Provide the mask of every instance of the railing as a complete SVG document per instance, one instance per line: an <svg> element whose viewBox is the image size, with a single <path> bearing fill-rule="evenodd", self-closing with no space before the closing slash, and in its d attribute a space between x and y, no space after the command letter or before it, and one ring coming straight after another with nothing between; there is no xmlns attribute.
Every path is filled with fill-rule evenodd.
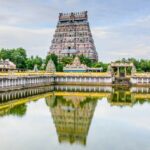
<svg viewBox="0 0 150 150"><path fill-rule="evenodd" d="M48 75L63 76L110 76L111 74L107 72L86 72L82 73L76 72L61 72L49 73L44 71L41 71L37 72L0 72L0 77L9 76L43 76Z"/></svg>
<svg viewBox="0 0 150 150"><path fill-rule="evenodd" d="M147 72L143 73L135 73L134 72L133 77L150 77L150 72Z"/></svg>
<svg viewBox="0 0 150 150"><path fill-rule="evenodd" d="M111 76L111 74L107 72L86 72L82 73L76 72L55 72L57 73L53 73L57 76L92 76L90 77L97 76L105 76L103 77L107 76L105 77L110 76Z"/></svg>
<svg viewBox="0 0 150 150"><path fill-rule="evenodd" d="M30 72L0 72L0 77L14 76L42 76L49 75L53 75L53 73L49 73L44 71L36 72L32 72L28 71Z"/></svg>

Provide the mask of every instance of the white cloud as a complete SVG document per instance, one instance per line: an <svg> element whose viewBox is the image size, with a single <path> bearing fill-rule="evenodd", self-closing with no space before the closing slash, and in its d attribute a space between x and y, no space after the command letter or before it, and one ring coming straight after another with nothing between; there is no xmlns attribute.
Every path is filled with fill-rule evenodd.
<svg viewBox="0 0 150 150"><path fill-rule="evenodd" d="M26 49L27 49L27 53L30 55L37 55L45 57L49 49L49 47L51 43L52 36L54 32L54 29L46 29L48 28L42 29L29 29L14 27L4 26L0 26L0 44L0 48L13 48L22 47Z"/></svg>
<svg viewBox="0 0 150 150"><path fill-rule="evenodd" d="M131 57L140 58L150 59L150 45L149 43L150 39L150 35L148 35L148 32L145 33L144 29L142 30L139 29L140 27L138 23L136 27L135 25L133 30L133 26L125 25L122 26L122 25L115 27L100 27L92 28L93 37L95 42L96 47L99 54L100 60L105 61L109 61L123 58L127 58Z"/></svg>
<svg viewBox="0 0 150 150"><path fill-rule="evenodd" d="M94 27L96 28L92 28L92 34L96 37L94 38L104 39L111 36L113 34L114 36L114 33L113 33L106 28L98 27Z"/></svg>
<svg viewBox="0 0 150 150"><path fill-rule="evenodd" d="M148 16L143 16L138 18L133 22L128 25L135 27L138 27L143 28L141 27L146 28L150 28L150 15L146 15Z"/></svg>

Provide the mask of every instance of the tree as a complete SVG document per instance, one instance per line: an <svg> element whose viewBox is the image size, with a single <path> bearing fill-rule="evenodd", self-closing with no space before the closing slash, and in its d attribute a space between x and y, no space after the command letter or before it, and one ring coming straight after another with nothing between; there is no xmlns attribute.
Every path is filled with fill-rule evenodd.
<svg viewBox="0 0 150 150"><path fill-rule="evenodd" d="M12 58L11 62L12 60L16 65L17 68L26 68L26 62L27 58L26 51L22 48L16 48L18 49L14 49L11 54L11 60Z"/></svg>
<svg viewBox="0 0 150 150"><path fill-rule="evenodd" d="M97 63L94 63L93 62L92 67L97 68L102 68L104 72L106 72L108 67L108 64L107 63L99 62L95 62Z"/></svg>
<svg viewBox="0 0 150 150"><path fill-rule="evenodd" d="M47 55L45 63L47 65L48 62L51 58L54 63L57 68L58 62L58 56L54 54L50 54L52 55Z"/></svg>
<svg viewBox="0 0 150 150"><path fill-rule="evenodd" d="M27 58L26 63L27 69L33 70L34 66L34 59L32 55L30 58Z"/></svg>
<svg viewBox="0 0 150 150"><path fill-rule="evenodd" d="M92 63L93 63L91 59L88 58L83 55L80 55L79 58L82 64L84 64L88 66L88 67L92 67Z"/></svg>
<svg viewBox="0 0 150 150"><path fill-rule="evenodd" d="M25 114L27 110L27 105L25 104L21 104L23 105L14 106L14 107L10 109L9 114L12 115L20 117L23 117Z"/></svg>
<svg viewBox="0 0 150 150"><path fill-rule="evenodd" d="M27 60L26 50L22 48L18 48L16 49L1 49L0 52L0 58L6 60L4 59L9 59L11 61L15 63L17 68L26 68L26 58Z"/></svg>
<svg viewBox="0 0 150 150"><path fill-rule="evenodd" d="M56 68L57 71L62 72L63 72L63 67L65 66L61 63L58 63L57 67Z"/></svg>
<svg viewBox="0 0 150 150"><path fill-rule="evenodd" d="M61 62L64 66L68 64L71 64L72 63L74 58L73 57L69 57L67 56L62 58Z"/></svg>

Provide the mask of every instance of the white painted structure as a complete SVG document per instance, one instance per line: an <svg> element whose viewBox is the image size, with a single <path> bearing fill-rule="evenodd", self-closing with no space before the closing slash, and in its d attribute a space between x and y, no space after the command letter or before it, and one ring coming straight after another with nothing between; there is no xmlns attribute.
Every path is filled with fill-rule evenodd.
<svg viewBox="0 0 150 150"><path fill-rule="evenodd" d="M1 92L0 95L0 102L5 102L5 101L17 99L26 97L40 94L46 93L54 90L54 87L52 86L47 86L43 87L31 88L19 90L15 90L7 92Z"/></svg>
<svg viewBox="0 0 150 150"><path fill-rule="evenodd" d="M141 77L143 76L137 77L133 77L135 76L131 77L130 81L132 83L130 84L135 84L142 85L140 84L144 85L142 84L146 85L150 85L150 77L144 77L146 76Z"/></svg>
<svg viewBox="0 0 150 150"><path fill-rule="evenodd" d="M83 86L77 85L55 85L55 91L73 91L78 92L76 91L84 92L82 91L87 92L112 92L113 91L112 86L89 86L81 85Z"/></svg>
<svg viewBox="0 0 150 150"><path fill-rule="evenodd" d="M68 75L59 75L56 74L52 75L47 75L35 76L37 75L31 76L16 76L8 77L10 76L4 77L0 77L0 91L3 91L8 88L8 90L12 88L23 88L32 87L48 85L53 84L74 84L72 85L79 84L85 84L92 85L90 84L107 85L111 85L112 83L112 77L110 76L92 76L88 76L72 75L74 76Z"/></svg>
<svg viewBox="0 0 150 150"><path fill-rule="evenodd" d="M148 87L133 87L129 90L133 93L146 93L144 94L149 93L150 93L150 88Z"/></svg>
<svg viewBox="0 0 150 150"><path fill-rule="evenodd" d="M65 84L63 83L68 84L112 84L112 79L111 75L110 77L103 77L99 76L95 77L91 76L92 77L85 76L87 77L79 76L63 76L65 77L56 76L55 78L55 82L58 83L62 84L61 83Z"/></svg>
<svg viewBox="0 0 150 150"><path fill-rule="evenodd" d="M54 77L52 76L28 76L26 77L1 77L0 80L0 88L15 87L19 86L20 87L27 87L25 86L29 87L27 86L32 87L42 85L50 84L54 83Z"/></svg>

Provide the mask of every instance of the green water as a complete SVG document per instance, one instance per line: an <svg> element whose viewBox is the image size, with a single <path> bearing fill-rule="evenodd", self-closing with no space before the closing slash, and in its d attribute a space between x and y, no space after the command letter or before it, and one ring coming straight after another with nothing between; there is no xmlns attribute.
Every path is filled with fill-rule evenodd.
<svg viewBox="0 0 150 150"><path fill-rule="evenodd" d="M111 87L102 88L96 87L81 87L73 86L68 87L62 86L64 87L54 87L47 90L48 87L37 89L40 91L44 89L42 93L31 93L29 97L19 94L17 98L15 99L8 97L0 103L0 150L73 150L92 150L96 149L107 150L150 150L150 88L142 88L120 89L116 90ZM22 90L21 92L27 93L35 89L28 89L26 90ZM10 91L5 94L9 95ZM19 91L14 91L14 93Z"/></svg>

